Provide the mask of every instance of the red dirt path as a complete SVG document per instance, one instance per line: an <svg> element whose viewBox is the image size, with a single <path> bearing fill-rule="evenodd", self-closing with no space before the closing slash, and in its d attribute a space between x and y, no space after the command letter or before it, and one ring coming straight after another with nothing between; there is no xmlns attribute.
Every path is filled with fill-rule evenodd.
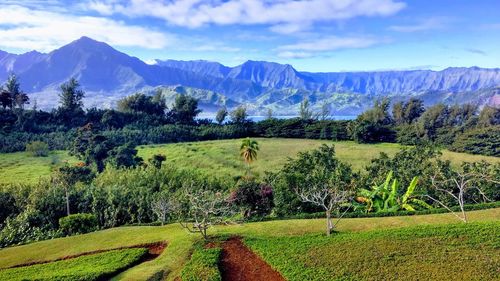
<svg viewBox="0 0 500 281"><path fill-rule="evenodd" d="M223 243L222 248L221 271L223 281L286 281L283 277L258 256L246 247L242 242L240 238L235 237L230 239Z"/></svg>

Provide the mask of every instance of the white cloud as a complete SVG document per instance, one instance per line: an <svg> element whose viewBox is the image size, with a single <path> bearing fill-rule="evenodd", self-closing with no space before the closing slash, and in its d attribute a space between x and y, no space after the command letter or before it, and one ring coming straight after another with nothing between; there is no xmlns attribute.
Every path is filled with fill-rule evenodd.
<svg viewBox="0 0 500 281"><path fill-rule="evenodd" d="M379 43L384 41L373 38L367 37L346 37L330 36L326 37L294 44L285 45L278 47L278 51L287 51L318 52L333 51L341 49L364 48L372 46Z"/></svg>
<svg viewBox="0 0 500 281"><path fill-rule="evenodd" d="M70 42L82 36L87 36L97 40L106 42L114 46L139 47L154 49L164 48L175 40L174 36L139 26L133 25L128 25L123 22L109 19L101 17L79 16L52 11L43 11L14 5L8 6L0 6L0 46L5 47L30 50L34 48L40 51L48 51Z"/></svg>
<svg viewBox="0 0 500 281"><path fill-rule="evenodd" d="M232 47L221 44L201 44L203 45L194 46L186 48L191 51L204 52L236 52L240 51L240 48Z"/></svg>
<svg viewBox="0 0 500 281"><path fill-rule="evenodd" d="M227 1L215 0L174 0L170 1L156 0L90 0L86 8L107 14L111 11L133 17L153 17L162 19L170 24L187 27L194 28L209 24L223 25L240 24L248 25L253 24L264 24L273 25L272 30L279 32L293 32L303 27L307 27L316 22L348 19L360 16L387 16L397 13L407 5L399 0L271 0L231 0Z"/></svg>
<svg viewBox="0 0 500 281"><path fill-rule="evenodd" d="M308 58L314 56L310 53L306 52L284 51L282 52L278 52L277 56L281 58L290 59L297 59Z"/></svg>
<svg viewBox="0 0 500 281"><path fill-rule="evenodd" d="M422 20L419 22L415 24L409 25L397 25L391 26L390 25L389 30L400 32L415 32L432 30L445 28L447 20L443 18L427 18L429 19Z"/></svg>

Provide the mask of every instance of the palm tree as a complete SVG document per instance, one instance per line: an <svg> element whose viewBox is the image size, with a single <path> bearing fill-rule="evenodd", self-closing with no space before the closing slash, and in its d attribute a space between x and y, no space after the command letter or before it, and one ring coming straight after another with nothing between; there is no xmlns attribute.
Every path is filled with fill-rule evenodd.
<svg viewBox="0 0 500 281"><path fill-rule="evenodd" d="M258 142L249 138L247 138L242 141L242 143L240 147L240 156L243 157L248 169L250 168L250 163L256 160L257 158L257 152L259 148Z"/></svg>

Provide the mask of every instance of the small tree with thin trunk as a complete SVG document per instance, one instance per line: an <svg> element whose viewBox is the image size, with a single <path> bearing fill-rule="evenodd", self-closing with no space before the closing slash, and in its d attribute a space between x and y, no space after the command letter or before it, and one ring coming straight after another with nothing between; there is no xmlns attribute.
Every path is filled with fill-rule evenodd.
<svg viewBox="0 0 500 281"><path fill-rule="evenodd" d="M66 165L58 168L52 175L52 182L57 185L63 188L65 192L65 196L67 216L71 214L70 207L70 189L74 187L77 182L82 182L86 183L90 182L93 178L94 174L90 168L83 163L79 163L73 166Z"/></svg>
<svg viewBox="0 0 500 281"><path fill-rule="evenodd" d="M348 205L353 193L353 174L350 166L342 162L335 157L335 151L333 146L323 145L318 149L308 152L299 153L297 159L289 161L281 172L288 184L290 184L301 201L305 203L310 203L324 210L327 218L326 225L326 232L328 236L345 213L339 215L338 220L335 224L332 221L332 213L339 212L342 206Z"/></svg>
<svg viewBox="0 0 500 281"><path fill-rule="evenodd" d="M230 200L224 194L201 187L195 187L195 183L191 183L185 191L181 199L175 203L175 213L177 214L177 218L182 227L193 233L200 233L206 241L208 239L207 230L214 225L225 223L234 213Z"/></svg>
<svg viewBox="0 0 500 281"><path fill-rule="evenodd" d="M468 199L472 197L471 193L475 192L485 202L490 200L483 191L481 186L488 182L498 184L500 184L500 180L491 171L491 165L485 162L475 163L470 163L464 162L459 170L454 170L449 167L449 162L438 161L436 169L437 172L431 177L432 186L438 194L449 196L460 208L460 213L455 212L445 202L430 195L425 196L449 211L462 222L467 223L468 221L467 215L465 211L465 205Z"/></svg>
<svg viewBox="0 0 500 281"><path fill-rule="evenodd" d="M332 213L340 211L341 207L349 203L352 197L353 193L350 189L350 183L346 182L342 180L343 175L339 174L344 172L344 169L339 167L339 169L326 173L323 171L314 172L307 181L309 184L296 189L297 194L303 202L311 203L322 208L325 212L326 216L326 234L329 236L345 213L341 214L335 224L332 222Z"/></svg>
<svg viewBox="0 0 500 281"><path fill-rule="evenodd" d="M159 221L160 221L162 226L166 223L167 216L171 208L171 204L168 197L167 197L165 193L158 193L155 197L152 202L152 209L153 213L157 216Z"/></svg>

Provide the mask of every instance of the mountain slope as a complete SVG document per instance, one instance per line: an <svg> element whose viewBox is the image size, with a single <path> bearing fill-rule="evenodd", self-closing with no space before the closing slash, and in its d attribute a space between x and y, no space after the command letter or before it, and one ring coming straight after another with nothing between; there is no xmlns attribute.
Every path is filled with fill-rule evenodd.
<svg viewBox="0 0 500 281"><path fill-rule="evenodd" d="M230 108L243 104L255 114L266 111L269 107L278 114L292 115L296 113L299 103L305 98L309 99L313 107L318 108L327 102L334 113L355 114L369 106L373 101L381 96L389 96L396 100L406 99L410 95L422 98L428 104L439 102L458 103L469 102L499 105L500 68L486 69L475 67L466 68L458 67L445 69L441 71L421 70L409 71L353 72L315 73L298 71L290 65L261 61L249 61L234 67L228 67L216 62L200 60L195 61L157 60L155 65L149 65L138 59L116 50L105 43L96 41L87 37L83 37L46 55L35 51L19 55L11 54L0 51L0 82L5 81L9 73L16 73L20 78L22 88L43 107L53 107L57 102L57 92L60 85L73 77L77 78L87 93L86 106L111 106L120 98L138 91L149 92L158 88L169 88L165 93L171 96L175 93L192 95L200 98L203 109L212 112L224 104ZM171 89L190 89L181 92ZM174 88L180 86L186 88Z"/></svg>

